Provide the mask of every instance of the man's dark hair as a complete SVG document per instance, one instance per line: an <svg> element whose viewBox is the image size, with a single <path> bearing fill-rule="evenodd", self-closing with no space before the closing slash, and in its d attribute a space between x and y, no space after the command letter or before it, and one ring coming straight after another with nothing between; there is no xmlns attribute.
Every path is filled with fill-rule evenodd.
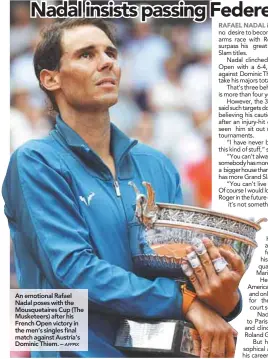
<svg viewBox="0 0 268 359"><path fill-rule="evenodd" d="M104 32L114 45L116 45L116 41L113 29L110 23L108 23L101 19L83 18L74 18L72 19L67 19L60 22L57 22L44 29L41 33L41 40L37 46L35 51L34 58L34 67L36 76L39 82L40 88L46 93L50 100L52 105L52 110L59 112L59 109L56 103L53 93L49 91L43 87L40 81L40 73L43 69L52 70L60 70L60 61L62 54L62 48L61 43L63 31L66 29L70 29L81 26L86 25L91 25L100 28Z"/></svg>

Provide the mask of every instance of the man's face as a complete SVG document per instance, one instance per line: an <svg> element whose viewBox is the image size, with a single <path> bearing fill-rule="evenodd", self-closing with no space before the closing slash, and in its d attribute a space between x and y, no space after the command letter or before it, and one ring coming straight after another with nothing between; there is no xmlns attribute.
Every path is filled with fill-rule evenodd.
<svg viewBox="0 0 268 359"><path fill-rule="evenodd" d="M120 69L118 64L116 48L104 32L100 29L91 25L84 25L71 29L64 30L61 43L62 49L62 54L59 71L60 81L60 89L63 100L76 109L84 111L91 110L107 109L116 103L118 98L118 89L120 77Z"/></svg>

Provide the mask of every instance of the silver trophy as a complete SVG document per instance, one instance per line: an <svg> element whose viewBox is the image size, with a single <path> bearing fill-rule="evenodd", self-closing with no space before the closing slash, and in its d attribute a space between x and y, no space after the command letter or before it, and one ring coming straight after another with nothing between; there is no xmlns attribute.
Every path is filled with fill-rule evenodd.
<svg viewBox="0 0 268 359"><path fill-rule="evenodd" d="M238 217L201 208L180 205L161 203L155 203L155 193L150 183L142 182L147 191L147 196L141 193L133 182L129 182L136 193L136 208L135 213L137 220L130 238L135 274L152 279L159 276L173 278L179 282L188 282L181 268L182 259L186 256L186 249L196 238L205 236L213 241L214 245L237 253L242 259L247 270L250 264L254 250L257 246L255 239L257 231L261 229L260 224L268 219L262 218L256 222ZM147 353L154 356L183 357L200 357L200 349L197 332L190 323L176 320L156 321L151 322L123 319L116 338L115 346L136 356L140 352L143 356Z"/></svg>

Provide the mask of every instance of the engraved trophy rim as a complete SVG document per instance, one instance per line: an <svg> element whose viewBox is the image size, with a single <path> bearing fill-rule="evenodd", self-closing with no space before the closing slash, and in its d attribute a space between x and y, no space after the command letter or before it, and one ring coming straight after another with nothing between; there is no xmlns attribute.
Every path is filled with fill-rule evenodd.
<svg viewBox="0 0 268 359"><path fill-rule="evenodd" d="M225 239L242 242L252 246L256 248L258 245L256 241L245 236L222 230L218 228L214 229L214 230L210 227L204 226L200 226L193 224L188 224L180 222L175 222L168 221L158 220L154 223L154 227L161 227L180 228L193 231L200 232L205 234L212 235L225 238Z"/></svg>
<svg viewBox="0 0 268 359"><path fill-rule="evenodd" d="M267 218L262 218L259 220L255 222L252 220L247 219L243 217L233 215L209 209L198 207L186 205L173 204L169 203L161 202L156 202L155 205L160 209L166 208L169 209L179 209L194 212L192 211L210 215L233 220L239 222L243 223L255 228L258 232L261 228L260 223L265 222L267 222ZM161 220L156 220L154 224L161 222L159 221Z"/></svg>
<svg viewBox="0 0 268 359"><path fill-rule="evenodd" d="M214 210L198 207L180 204L160 202L155 202L155 193L151 184L148 182L143 181L142 184L147 190L147 196L139 192L139 191L135 184L131 180L128 185L132 186L136 193L136 216L143 225L147 228L151 228L162 223L164 226L163 219L159 218L160 213L162 209L180 210L186 212L191 212L196 213L203 214L216 218L214 217L225 219L233 221L237 223L242 223L249 226L257 232L261 229L260 223L267 222L267 218L263 217L256 221ZM174 222L173 225L181 221L169 221L167 222ZM242 235L242 238L247 239L247 237ZM205 226L200 225L201 228ZM237 237L238 241L240 239ZM199 225L198 223L195 224Z"/></svg>

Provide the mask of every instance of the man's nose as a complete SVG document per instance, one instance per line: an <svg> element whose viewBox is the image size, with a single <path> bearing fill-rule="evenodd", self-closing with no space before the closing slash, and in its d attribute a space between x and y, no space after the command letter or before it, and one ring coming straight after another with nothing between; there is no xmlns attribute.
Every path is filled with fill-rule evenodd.
<svg viewBox="0 0 268 359"><path fill-rule="evenodd" d="M111 69L113 67L115 59L109 56L108 54L104 53L100 55L99 63L98 66L98 70L101 71L107 68Z"/></svg>

